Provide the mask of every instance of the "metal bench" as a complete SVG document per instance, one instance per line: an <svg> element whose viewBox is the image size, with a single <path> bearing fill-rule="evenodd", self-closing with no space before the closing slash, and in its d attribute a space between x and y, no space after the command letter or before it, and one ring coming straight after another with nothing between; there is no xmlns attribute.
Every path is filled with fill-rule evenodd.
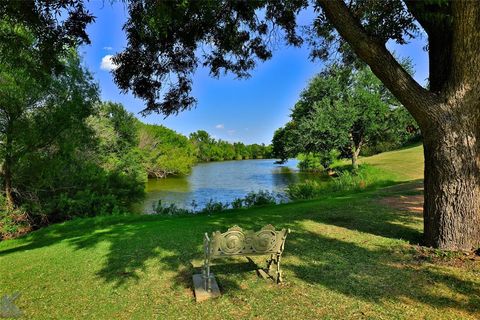
<svg viewBox="0 0 480 320"><path fill-rule="evenodd" d="M282 283L282 273L280 266L281 256L284 250L286 237L290 233L290 229L275 230L275 226L268 225L263 227L260 231L255 232L250 230L244 230L237 226L229 228L225 233L215 232L210 237L205 232L204 241L204 254L205 252L202 274L203 285L206 292L211 292L213 276L210 269L211 261L217 259L228 257L237 256L270 255L270 257L267 261L267 273L271 271L272 264L276 264L276 274L275 278L277 283Z"/></svg>

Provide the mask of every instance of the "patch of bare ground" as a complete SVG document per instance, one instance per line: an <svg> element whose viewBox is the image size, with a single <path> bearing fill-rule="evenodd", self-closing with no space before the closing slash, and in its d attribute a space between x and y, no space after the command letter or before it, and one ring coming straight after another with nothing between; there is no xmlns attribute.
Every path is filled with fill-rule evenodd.
<svg viewBox="0 0 480 320"><path fill-rule="evenodd" d="M403 195L399 195L401 196L386 197L379 200L380 203L387 206L402 210L403 211L408 211L414 213L419 213L419 214L423 213L423 195L409 195L407 196Z"/></svg>
<svg viewBox="0 0 480 320"><path fill-rule="evenodd" d="M379 203L383 205L404 211L407 211L412 213L421 214L423 213L423 183L420 181L416 181L414 182L406 183L398 185L393 186L385 189L389 192L394 193L395 195L384 197L379 199ZM395 194L396 193L403 193L401 194Z"/></svg>
<svg viewBox="0 0 480 320"><path fill-rule="evenodd" d="M443 265L455 267L470 267L476 268L480 267L480 252L479 250L471 252L455 251L450 251L442 250L419 246L413 246L413 256L414 260L420 263L424 262L428 262L439 265Z"/></svg>

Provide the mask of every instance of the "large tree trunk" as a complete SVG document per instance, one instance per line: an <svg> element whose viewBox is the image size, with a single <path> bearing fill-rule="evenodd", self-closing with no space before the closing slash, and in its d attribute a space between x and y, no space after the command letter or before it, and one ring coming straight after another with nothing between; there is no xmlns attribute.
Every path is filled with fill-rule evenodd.
<svg viewBox="0 0 480 320"><path fill-rule="evenodd" d="M480 247L480 55L480 2L454 1L452 5L452 26L453 34L451 46L451 59L444 63L452 63L449 77L445 79L444 88L440 93L443 101L430 110L428 120L423 123L425 155L425 182L424 229L426 245L451 250L469 250Z"/></svg>
<svg viewBox="0 0 480 320"><path fill-rule="evenodd" d="M5 151L5 157L3 165L3 170L4 188L6 200L6 206L8 210L14 209L15 203L13 195L12 182L12 143L11 138L9 132L7 132Z"/></svg>
<svg viewBox="0 0 480 320"><path fill-rule="evenodd" d="M463 113L468 109L472 110L472 106L468 108L461 108L463 112L456 115L451 113L432 123L423 133L424 139L425 171L424 233L425 245L450 250L469 250L480 247L480 136L479 132L480 123L474 121L480 119L476 114L468 118Z"/></svg>
<svg viewBox="0 0 480 320"><path fill-rule="evenodd" d="M14 209L15 205L14 198L13 199L12 179L10 165L7 165L5 161L4 168L4 185L6 200L6 206L8 210Z"/></svg>

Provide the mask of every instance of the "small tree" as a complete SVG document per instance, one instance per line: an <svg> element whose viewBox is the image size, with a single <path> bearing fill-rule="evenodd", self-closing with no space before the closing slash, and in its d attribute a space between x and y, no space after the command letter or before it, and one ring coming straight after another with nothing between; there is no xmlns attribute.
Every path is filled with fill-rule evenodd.
<svg viewBox="0 0 480 320"><path fill-rule="evenodd" d="M13 163L19 152L25 152L15 146L16 137L24 130L24 121L30 117L30 111L42 108L49 108L48 99L55 95L50 90L59 84L54 82L54 78L60 76L67 66L64 59L68 56L71 49L82 43L90 43L85 31L86 25L93 21L93 17L85 8L81 1L54 1L47 3L40 1L32 1L27 4L20 1L5 1L0 4L0 131L2 143L0 150L2 160L2 174L7 207L11 209L15 206L12 181L12 169ZM61 88L65 88L66 84L60 83Z"/></svg>
<svg viewBox="0 0 480 320"><path fill-rule="evenodd" d="M13 167L20 157L30 151L47 146L58 134L70 126L76 117L80 119L89 115L93 104L98 98L96 85L92 81L91 76L80 66L80 62L74 50L66 54L61 61L62 72L55 74L46 69L40 63L39 53L36 49L36 39L27 29L20 25L11 25L0 21L0 33L9 34L20 42L10 46L10 43L0 42L0 80L2 84L0 88L0 139L2 143L0 147L0 154L2 161L2 174L7 207L11 209L15 207L16 201L14 196ZM70 108L62 111L61 107Z"/></svg>
<svg viewBox="0 0 480 320"><path fill-rule="evenodd" d="M398 115L405 115L398 103L389 93L382 84L367 67L363 66L357 69L348 66L332 65L311 80L308 86L302 93L291 114L292 120L287 126L276 133L273 140L274 148L279 152L285 152L291 156L301 153L315 153L319 155L329 155L334 150L340 150L342 155L351 159L354 170L358 168L358 157L364 145L376 143L392 136L396 136L398 131L406 130L406 121L415 126L415 121L407 115L401 122Z"/></svg>

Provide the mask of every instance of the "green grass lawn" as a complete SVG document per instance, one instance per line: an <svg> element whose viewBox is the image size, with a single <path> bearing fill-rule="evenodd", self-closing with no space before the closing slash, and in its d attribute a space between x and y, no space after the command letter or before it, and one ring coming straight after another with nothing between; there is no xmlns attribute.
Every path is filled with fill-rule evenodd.
<svg viewBox="0 0 480 320"><path fill-rule="evenodd" d="M389 205L385 199L402 199L420 194L416 183L407 183L400 186L341 196L245 210L234 210L208 216L177 217L131 216L101 217L77 220L51 226L19 239L0 242L0 295L22 292L17 304L29 319L269 319L276 317L287 319L480 319L480 262L474 257L423 249L417 245L421 241L422 219L420 213ZM243 258L220 262L212 268L223 294L220 298L196 304L192 292L191 276L202 257L202 234L207 231L224 230L235 223L245 228L257 229L268 223L293 229L286 244L283 262L285 283L281 285L257 277L254 265ZM261 258L253 258L259 265L265 261Z"/></svg>
<svg viewBox="0 0 480 320"><path fill-rule="evenodd" d="M394 174L399 181L406 181L418 179L422 179L424 170L423 145L407 148L395 151L386 152L369 157L364 158L360 158L360 163L364 163L372 165L390 173Z"/></svg>

